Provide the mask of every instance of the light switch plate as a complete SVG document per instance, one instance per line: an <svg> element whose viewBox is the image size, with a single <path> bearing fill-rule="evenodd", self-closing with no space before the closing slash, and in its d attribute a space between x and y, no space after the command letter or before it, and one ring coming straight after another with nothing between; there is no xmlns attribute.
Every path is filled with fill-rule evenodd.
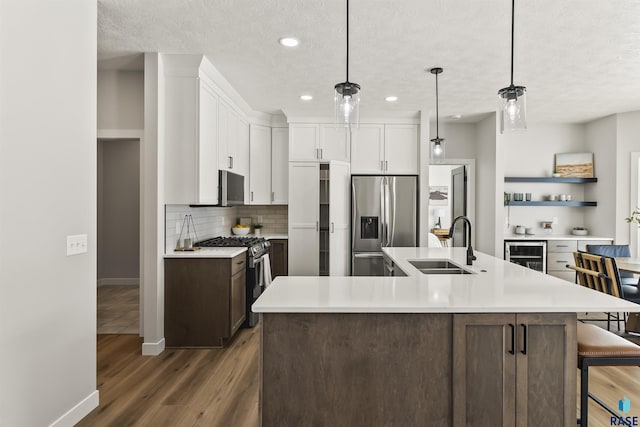
<svg viewBox="0 0 640 427"><path fill-rule="evenodd" d="M73 235L67 236L67 256L82 254L87 252L87 234L82 234L80 235Z"/></svg>

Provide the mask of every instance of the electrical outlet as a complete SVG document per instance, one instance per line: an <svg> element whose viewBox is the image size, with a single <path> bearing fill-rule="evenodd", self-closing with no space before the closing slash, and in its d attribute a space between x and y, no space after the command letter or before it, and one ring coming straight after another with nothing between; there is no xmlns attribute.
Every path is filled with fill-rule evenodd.
<svg viewBox="0 0 640 427"><path fill-rule="evenodd" d="M558 223L558 217L552 217L552 223L553 225L557 225Z"/></svg>
<svg viewBox="0 0 640 427"><path fill-rule="evenodd" d="M82 234L80 235L73 235L67 236L67 256L82 254L87 252L87 234Z"/></svg>
<svg viewBox="0 0 640 427"><path fill-rule="evenodd" d="M226 226L227 224L227 218L223 216L221 218L221 225Z"/></svg>

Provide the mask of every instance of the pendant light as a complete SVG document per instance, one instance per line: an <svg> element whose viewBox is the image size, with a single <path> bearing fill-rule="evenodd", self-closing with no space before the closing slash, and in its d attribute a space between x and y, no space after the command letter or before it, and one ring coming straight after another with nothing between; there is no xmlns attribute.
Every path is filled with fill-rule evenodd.
<svg viewBox="0 0 640 427"><path fill-rule="evenodd" d="M509 131L526 130L526 87L522 86L514 86L513 82L514 56L514 18L515 0L512 0L512 15L511 38L511 82L510 86L500 89L498 93L499 97L500 119L500 128L502 134L505 130Z"/></svg>
<svg viewBox="0 0 640 427"><path fill-rule="evenodd" d="M443 161L445 157L445 139L439 137L439 123L438 90L438 74L442 73L443 69L439 67L436 67L429 70L431 73L435 75L436 89L436 137L430 140L431 142L431 159L433 163L439 163Z"/></svg>
<svg viewBox="0 0 640 427"><path fill-rule="evenodd" d="M349 82L349 0L346 0L347 10L346 37L346 81L335 85L335 95L334 95L336 119L336 124L340 126L350 127L353 125L358 126L359 120L359 103L360 99L359 95L361 87L355 83Z"/></svg>

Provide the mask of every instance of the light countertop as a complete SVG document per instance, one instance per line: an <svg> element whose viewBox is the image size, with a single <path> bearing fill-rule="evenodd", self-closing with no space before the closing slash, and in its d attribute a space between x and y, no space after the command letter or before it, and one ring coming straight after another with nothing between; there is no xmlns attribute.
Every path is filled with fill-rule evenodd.
<svg viewBox="0 0 640 427"><path fill-rule="evenodd" d="M640 306L503 260L480 252L476 252L477 259L471 267L466 266L466 248L383 248L384 253L409 276L403 277L307 277L279 276L273 282L252 306L253 312L291 312L360 313L364 312L381 313L449 313L582 312L640 312ZM475 273L462 275L423 275L407 261L417 259L449 259Z"/></svg>
<svg viewBox="0 0 640 427"><path fill-rule="evenodd" d="M263 234L263 235L259 237L263 237L268 240L288 240L288 235L286 234Z"/></svg>
<svg viewBox="0 0 640 427"><path fill-rule="evenodd" d="M164 255L164 258L232 258L247 251L247 247L217 247L215 248L204 248L194 251L172 251Z"/></svg>
<svg viewBox="0 0 640 427"><path fill-rule="evenodd" d="M504 240L593 240L612 241L614 238L606 237L594 236L590 235L582 236L570 234L541 234L529 235L509 234L504 236Z"/></svg>

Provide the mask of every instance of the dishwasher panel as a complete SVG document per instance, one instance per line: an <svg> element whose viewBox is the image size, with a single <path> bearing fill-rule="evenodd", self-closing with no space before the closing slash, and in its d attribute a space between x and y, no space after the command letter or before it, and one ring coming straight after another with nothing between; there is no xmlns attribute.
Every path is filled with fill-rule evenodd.
<svg viewBox="0 0 640 427"><path fill-rule="evenodd" d="M505 248L504 252L506 260L540 272L547 273L546 241L528 241L524 242L520 241L504 241Z"/></svg>

